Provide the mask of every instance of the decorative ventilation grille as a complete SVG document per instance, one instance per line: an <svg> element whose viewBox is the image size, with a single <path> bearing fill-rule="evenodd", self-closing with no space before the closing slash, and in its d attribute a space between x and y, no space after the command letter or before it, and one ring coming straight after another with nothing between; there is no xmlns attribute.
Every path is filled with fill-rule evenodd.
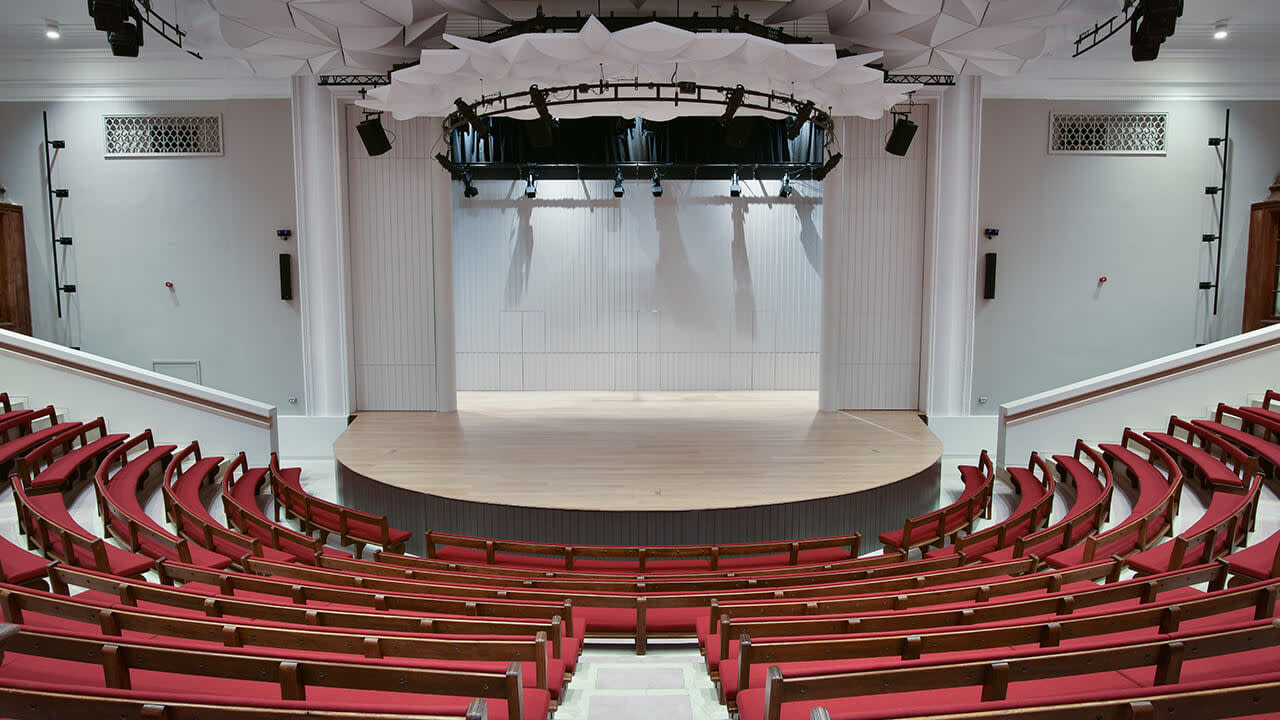
<svg viewBox="0 0 1280 720"><path fill-rule="evenodd" d="M223 154L221 115L198 116L176 115L104 115L105 157L135 157L210 156Z"/></svg>
<svg viewBox="0 0 1280 720"><path fill-rule="evenodd" d="M1153 155L1163 155L1166 151L1167 113L1119 113L1115 114L1050 114L1049 153L1075 153Z"/></svg>

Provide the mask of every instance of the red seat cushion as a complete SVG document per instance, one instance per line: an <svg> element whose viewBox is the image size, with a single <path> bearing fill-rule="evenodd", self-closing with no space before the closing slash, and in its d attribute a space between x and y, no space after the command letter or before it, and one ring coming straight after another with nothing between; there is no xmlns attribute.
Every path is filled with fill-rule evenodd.
<svg viewBox="0 0 1280 720"><path fill-rule="evenodd" d="M287 526L277 524L266 515L257 503L257 489L268 472L268 468L253 468L248 470L230 486L231 499L240 507L262 522L247 522L246 534L262 541L267 547L278 541L277 549L290 554L295 560L311 563L314 546L310 537L298 532ZM326 546L321 546L321 554L330 557L352 558L351 553ZM271 527L279 528L273 537Z"/></svg>
<svg viewBox="0 0 1280 720"><path fill-rule="evenodd" d="M1239 429L1228 426L1218 422L1202 420L1192 420L1193 424L1216 434L1230 441L1234 444L1256 454L1276 467L1280 467L1280 446L1268 442L1262 438Z"/></svg>
<svg viewBox="0 0 1280 720"><path fill-rule="evenodd" d="M213 518L201 499L199 494L202 481L222 462L223 458L211 456L200 459L179 476L173 485L174 495L179 505L200 522L219 528L224 532L248 538L227 528ZM214 547L208 549L226 555L233 555L238 558L249 550L216 534L212 536ZM295 555L269 547L262 546L262 559L283 562L291 562L297 559ZM189 534L194 538L201 538L201 533L192 528Z"/></svg>
<svg viewBox="0 0 1280 720"><path fill-rule="evenodd" d="M1249 493L1242 494L1220 491L1213 494L1209 506L1196 523L1181 533L1179 537L1191 537L1222 523L1243 507L1253 496ZM1129 566L1141 572L1149 574L1178 569L1170 566L1176 540L1169 540L1130 557L1126 561ZM1189 547L1180 567L1187 567L1206 561L1203 557L1205 542ZM1230 541L1225 526L1214 540L1214 556L1226 546Z"/></svg>
<svg viewBox="0 0 1280 720"><path fill-rule="evenodd" d="M29 504L53 524L87 540L94 540L98 537L84 529L71 516L60 493L49 493L44 495L28 496L27 500ZM104 541L105 554L112 574L127 576L134 576L152 568L155 562L150 558L129 552ZM73 564L86 568L97 569L95 559L89 550L79 545L73 545L71 554L62 545L61 537L55 533L51 533L50 541L64 557L70 555L74 560Z"/></svg>
<svg viewBox="0 0 1280 720"><path fill-rule="evenodd" d="M6 479L15 459L47 441L51 440L60 435L79 428L82 424L78 422L56 423L50 426L13 439L0 445L0 467Z"/></svg>
<svg viewBox="0 0 1280 720"><path fill-rule="evenodd" d="M1253 578L1264 579L1272 577L1272 571L1277 553L1280 549L1280 530L1265 539L1225 557L1230 567L1231 572L1243 574Z"/></svg>
<svg viewBox="0 0 1280 720"><path fill-rule="evenodd" d="M1146 432L1146 436L1167 448L1174 455L1182 457L1202 472L1209 483L1239 489L1244 487L1244 481L1224 463L1203 448L1196 446L1169 433L1155 432Z"/></svg>
<svg viewBox="0 0 1280 720"><path fill-rule="evenodd" d="M5 582L16 584L22 584L45 575L48 562L45 558L30 552L16 545L4 537L0 535L0 567Z"/></svg>
<svg viewBox="0 0 1280 720"><path fill-rule="evenodd" d="M939 513L945 513L960 506L971 497L979 492L986 486L988 479L977 466L961 465L959 469L964 483L964 489L960 497L953 503L945 508L918 516L915 520ZM899 529L880 534L878 537L883 544L892 547L901 547L905 528ZM946 532L949 532L963 525L969 518L957 516L947 518ZM915 533L924 533L932 536L933 530L920 526L913 530L913 544L917 538L926 536Z"/></svg>
<svg viewBox="0 0 1280 720"><path fill-rule="evenodd" d="M76 470L96 456L104 454L116 445L128 439L129 434L108 434L72 450L48 465L32 480L31 487L62 486Z"/></svg>

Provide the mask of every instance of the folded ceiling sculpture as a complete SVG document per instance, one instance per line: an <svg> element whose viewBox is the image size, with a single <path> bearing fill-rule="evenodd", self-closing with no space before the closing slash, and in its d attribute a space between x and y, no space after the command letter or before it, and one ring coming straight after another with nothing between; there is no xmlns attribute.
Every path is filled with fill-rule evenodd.
<svg viewBox="0 0 1280 720"><path fill-rule="evenodd" d="M770 26L825 12L831 34L884 52L884 66L893 72L936 72L940 73L1010 75L1019 72L1028 61L1069 48L1073 39L1096 21L1118 13L1123 0L793 0L764 20Z"/></svg>
<svg viewBox="0 0 1280 720"><path fill-rule="evenodd" d="M884 84L882 72L865 66L881 58L878 52L837 59L835 46L828 44L784 44L741 33L694 33L655 22L613 32L591 17L579 33L528 34L487 43L449 35L443 36L455 49L422 50L419 65L392 73L391 84L370 91L362 107L391 112L395 117L444 116L455 111L455 97L471 103L487 96L525 91L532 83L544 88L581 84L594 87L592 97L609 101L553 106L552 113L561 118L616 115L662 121L681 116L723 114L724 105L644 100L639 96L653 96L644 83L692 82L704 85L737 86L814 101L816 107L834 114L877 118L916 87ZM535 111L504 115L524 119L536 117ZM602 80L612 85L605 94L598 91ZM619 87L616 101L613 86L630 84L633 88ZM744 108L740 112L766 114Z"/></svg>
<svg viewBox="0 0 1280 720"><path fill-rule="evenodd" d="M201 48L214 55L236 57L251 67L256 74L270 76L350 72L385 72L394 64L415 58L420 48L442 36L449 13L507 23L511 20L485 0L198 0L184 0L185 5L203 4L214 12L200 12L200 7L183 9Z"/></svg>

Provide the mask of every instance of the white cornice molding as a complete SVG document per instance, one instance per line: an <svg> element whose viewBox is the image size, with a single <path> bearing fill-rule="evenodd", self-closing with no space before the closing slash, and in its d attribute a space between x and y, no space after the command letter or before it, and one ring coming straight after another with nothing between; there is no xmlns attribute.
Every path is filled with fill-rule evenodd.
<svg viewBox="0 0 1280 720"><path fill-rule="evenodd" d="M289 80L253 78L229 79L134 79L113 82L97 80L0 80L0 102L137 99L158 100L288 99L290 95Z"/></svg>

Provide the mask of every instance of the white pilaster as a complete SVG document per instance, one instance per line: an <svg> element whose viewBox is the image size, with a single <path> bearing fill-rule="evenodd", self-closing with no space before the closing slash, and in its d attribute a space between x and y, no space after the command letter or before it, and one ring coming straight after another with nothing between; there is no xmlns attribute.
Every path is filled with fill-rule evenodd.
<svg viewBox="0 0 1280 720"><path fill-rule="evenodd" d="M948 89L940 100L937 179L934 191L934 217L927 247L925 319L927 372L922 405L930 419L971 415L969 398L972 389L974 326L977 293L978 205L982 99L981 77L959 76L955 87Z"/></svg>
<svg viewBox="0 0 1280 720"><path fill-rule="evenodd" d="M840 315L843 309L840 270L849 241L847 230L843 225L845 214L839 210L847 203L845 175L850 160L846 160L823 180L822 275L821 330L819 380L819 411L837 411L841 409L841 367L839 353L839 340L842 326ZM848 147L848 118L835 118L835 130L841 147Z"/></svg>
<svg viewBox="0 0 1280 720"><path fill-rule="evenodd" d="M350 348L348 322L347 256L342 228L343 185L341 176L342 124L339 104L328 88L316 86L315 77L292 77L291 95L293 112L295 180L298 224L297 238L306 414L313 417L345 417L350 411Z"/></svg>
<svg viewBox="0 0 1280 720"><path fill-rule="evenodd" d="M435 359L437 411L450 412L457 410L456 373L456 350L454 324L454 308L452 244L452 219L453 185L451 176L436 161L430 161L429 166L432 208L434 295ZM431 118L433 136L442 133L442 118Z"/></svg>

